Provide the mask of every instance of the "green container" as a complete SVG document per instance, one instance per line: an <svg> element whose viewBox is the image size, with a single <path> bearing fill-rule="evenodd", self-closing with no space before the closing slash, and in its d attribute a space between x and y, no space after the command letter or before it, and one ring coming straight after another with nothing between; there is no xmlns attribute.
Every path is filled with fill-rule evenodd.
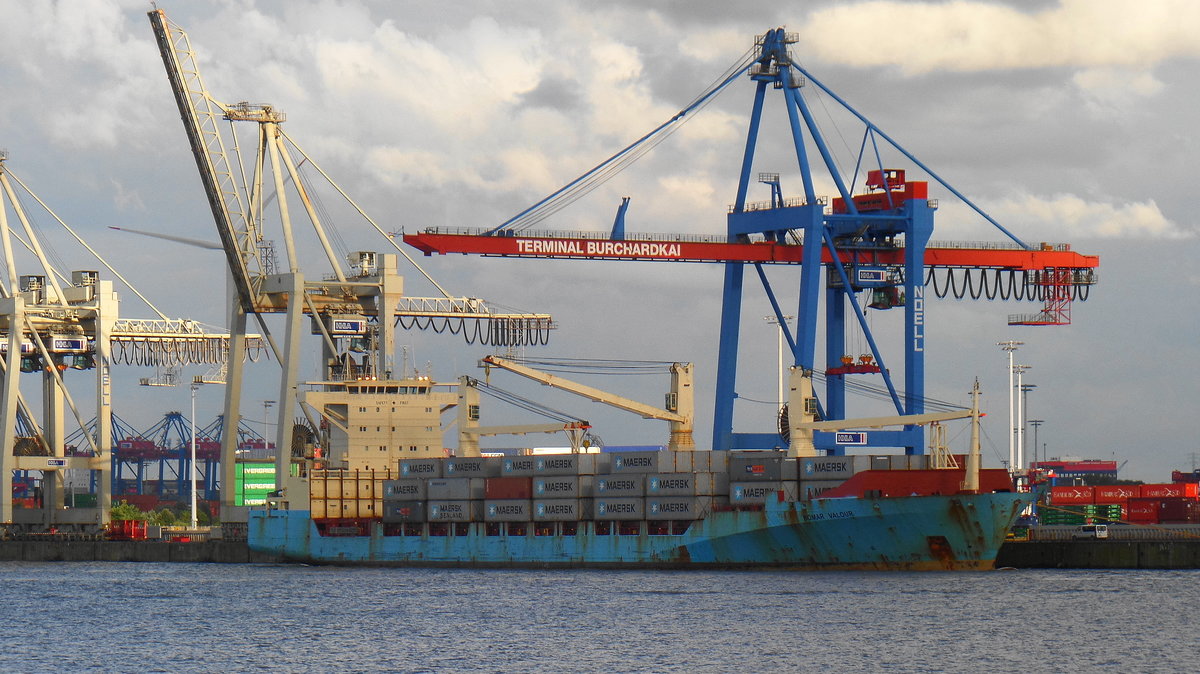
<svg viewBox="0 0 1200 674"><path fill-rule="evenodd" d="M67 494L65 498L65 505L76 508L96 508L98 503L97 495L93 493L77 493L75 494Z"/></svg>
<svg viewBox="0 0 1200 674"><path fill-rule="evenodd" d="M238 464L235 476L235 504L240 506L247 505L263 505L268 493L275 490L275 464L266 462L243 462Z"/></svg>

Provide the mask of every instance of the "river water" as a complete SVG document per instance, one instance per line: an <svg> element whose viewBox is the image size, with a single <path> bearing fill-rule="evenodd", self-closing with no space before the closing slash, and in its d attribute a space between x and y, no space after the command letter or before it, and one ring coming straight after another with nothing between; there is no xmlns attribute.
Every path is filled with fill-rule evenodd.
<svg viewBox="0 0 1200 674"><path fill-rule="evenodd" d="M5 611L0 626L0 672L332 672L337 671L636 672L979 672L1162 672L1195 671L1200 642L1192 617L1200 601L1200 571L1019 570L976 573L848 573L448 570L197 564L0 562L0 595Z"/></svg>

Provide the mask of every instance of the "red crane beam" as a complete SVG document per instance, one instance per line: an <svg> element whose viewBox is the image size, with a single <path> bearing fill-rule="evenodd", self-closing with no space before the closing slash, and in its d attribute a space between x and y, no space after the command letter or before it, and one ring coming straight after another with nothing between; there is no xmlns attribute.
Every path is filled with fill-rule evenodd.
<svg viewBox="0 0 1200 674"><path fill-rule="evenodd" d="M775 264L800 264L804 245L768 241L733 243L692 235L662 235L614 240L589 236L583 232L558 235L515 236L441 232L431 229L420 233L404 235L404 241L427 255L470 254L505 257L693 262L733 262ZM965 243L933 243L926 247L925 263L927 267L954 268L984 268L1017 270L1070 269L1093 269L1099 266L1099 256L1084 255L1071 250L1068 244L1041 244L1037 249L1027 250L1011 244ZM902 265L905 251L902 247L844 247L838 251L843 262ZM823 264L833 260L827 249L823 254Z"/></svg>

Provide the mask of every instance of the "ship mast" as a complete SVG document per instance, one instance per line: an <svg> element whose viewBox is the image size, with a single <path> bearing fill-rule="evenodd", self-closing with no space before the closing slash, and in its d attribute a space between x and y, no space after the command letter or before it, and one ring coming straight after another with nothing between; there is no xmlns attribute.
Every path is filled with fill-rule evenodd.
<svg viewBox="0 0 1200 674"><path fill-rule="evenodd" d="M972 390L971 427L971 440L965 473L965 479L962 487L965 492L972 493L978 493L979 489L980 465L981 461L980 438L980 425L979 398L980 392L978 379L976 379Z"/></svg>

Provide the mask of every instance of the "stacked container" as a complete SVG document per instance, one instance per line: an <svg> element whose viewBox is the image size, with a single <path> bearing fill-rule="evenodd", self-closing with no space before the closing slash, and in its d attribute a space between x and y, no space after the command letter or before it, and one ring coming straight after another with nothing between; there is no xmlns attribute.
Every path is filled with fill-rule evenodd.
<svg viewBox="0 0 1200 674"><path fill-rule="evenodd" d="M730 504L734 506L762 505L769 499L781 498L785 501L798 501L798 490L797 479L798 471L796 459L787 457L783 452L731 452L729 459L729 494Z"/></svg>
<svg viewBox="0 0 1200 674"><path fill-rule="evenodd" d="M1200 486L1196 483L1177 482L1166 484L1143 484L1138 487L1138 498L1129 498L1129 520L1136 523L1151 524L1200 524Z"/></svg>
<svg viewBox="0 0 1200 674"><path fill-rule="evenodd" d="M597 465L597 454L555 454L527 457L533 459L531 480L533 521L538 522L580 521L590 519L592 515L594 482Z"/></svg>
<svg viewBox="0 0 1200 674"><path fill-rule="evenodd" d="M310 512L313 520L356 519L376 519L382 515L385 492L385 485L394 474L391 470L377 471L366 470L360 471L331 470L327 471L315 471L310 475L309 484Z"/></svg>
<svg viewBox="0 0 1200 674"><path fill-rule="evenodd" d="M685 522L704 518L714 510L760 510L768 502L815 499L861 471L919 469L925 466L924 456L858 456L790 458L780 451L726 451L713 452L631 451L594 454L551 454L497 457L400 459L395 472L314 471L310 479L313 518L319 520L346 519L380 519L386 524L469 523L508 524L508 532L521 532L527 522L539 533L548 528L537 523L597 521L618 522L659 522L649 531L680 530Z"/></svg>

